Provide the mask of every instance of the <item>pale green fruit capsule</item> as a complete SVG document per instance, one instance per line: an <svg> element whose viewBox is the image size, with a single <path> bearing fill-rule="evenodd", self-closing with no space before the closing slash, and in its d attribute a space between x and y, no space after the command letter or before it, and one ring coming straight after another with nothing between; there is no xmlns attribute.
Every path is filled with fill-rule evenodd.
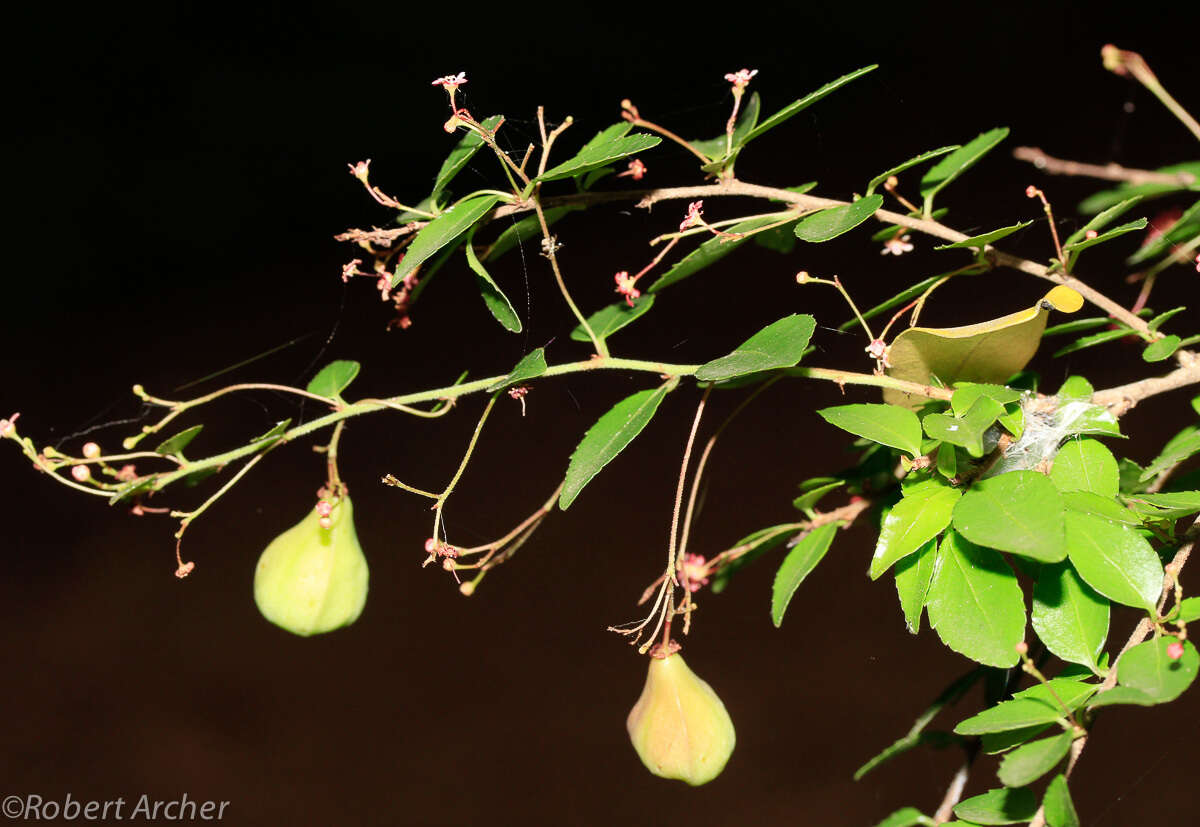
<svg viewBox="0 0 1200 827"><path fill-rule="evenodd" d="M663 658L651 658L646 682L640 697L627 718L627 729L634 747L645 766L658 777L682 780L693 786L703 785L720 774L732 753L736 740L733 724L721 700L709 685L691 671L679 654L673 654Z"/></svg>
<svg viewBox="0 0 1200 827"><path fill-rule="evenodd" d="M327 632L352 623L360 614L365 604L368 586L368 568L354 529L351 501L347 495L334 502L326 517L313 509L296 525L275 538L260 556L255 572L254 593L256 604L266 619L292 633L303 636ZM328 528L322 527L321 520L327 520Z"/></svg>

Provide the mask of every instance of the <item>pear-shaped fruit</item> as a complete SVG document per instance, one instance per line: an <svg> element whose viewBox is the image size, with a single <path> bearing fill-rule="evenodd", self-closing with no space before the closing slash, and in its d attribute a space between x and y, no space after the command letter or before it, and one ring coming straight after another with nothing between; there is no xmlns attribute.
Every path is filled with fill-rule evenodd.
<svg viewBox="0 0 1200 827"><path fill-rule="evenodd" d="M266 619L292 633L303 636L327 632L352 623L360 614L365 604L368 587L368 568L354 529L351 500L344 495L329 507L311 511L296 525L275 538L260 556L255 572L254 593L257 606Z"/></svg>
<svg viewBox="0 0 1200 827"><path fill-rule="evenodd" d="M664 658L651 658L646 682L641 695L628 716L627 729L634 747L645 766L656 776L682 780L694 786L706 783L720 774L732 753L736 740L733 724L721 700L709 685L691 671L679 654L671 654Z"/></svg>

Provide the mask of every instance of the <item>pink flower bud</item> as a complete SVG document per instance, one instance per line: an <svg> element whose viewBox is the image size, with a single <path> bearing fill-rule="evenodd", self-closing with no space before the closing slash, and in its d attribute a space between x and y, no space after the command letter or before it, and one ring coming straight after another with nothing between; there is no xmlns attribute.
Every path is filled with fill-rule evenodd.
<svg viewBox="0 0 1200 827"><path fill-rule="evenodd" d="M71 470L71 474L74 479L79 482L84 482L90 479L91 475L90 469L85 465L74 465Z"/></svg>
<svg viewBox="0 0 1200 827"><path fill-rule="evenodd" d="M1177 640L1176 640L1167 645L1166 653L1171 660L1179 660L1184 654L1185 649L1183 643Z"/></svg>
<svg viewBox="0 0 1200 827"><path fill-rule="evenodd" d="M92 459L99 457L101 453L101 448L96 442L87 442L82 448L82 453L85 458Z"/></svg>
<svg viewBox="0 0 1200 827"><path fill-rule="evenodd" d="M317 503L315 509L318 515L322 517L328 517L332 511L332 504L328 501L322 500Z"/></svg>
<svg viewBox="0 0 1200 827"><path fill-rule="evenodd" d="M332 527L333 523L332 519L328 516L321 516L318 522L322 529L328 530Z"/></svg>

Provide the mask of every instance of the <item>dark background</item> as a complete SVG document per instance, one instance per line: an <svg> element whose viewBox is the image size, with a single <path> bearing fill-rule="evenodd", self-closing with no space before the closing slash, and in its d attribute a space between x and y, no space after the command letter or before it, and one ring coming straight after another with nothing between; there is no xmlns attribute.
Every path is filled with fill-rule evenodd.
<svg viewBox="0 0 1200 827"><path fill-rule="evenodd" d="M1142 52L1184 104L1196 112L1195 13L989 4L978 9L805 3L788 9L600 8L295 4L111 9L69 14L46 3L11 13L4 38L7 271L4 278L0 415L21 411L21 432L74 453L90 437L112 450L143 421L128 386L181 397L219 386L177 387L295 339L301 340L222 379L304 384L318 365L337 357L365 363L355 393L381 395L444 385L468 367L476 377L504 372L528 349L551 342L551 362L587 357L537 251L508 255L493 272L527 320L527 335L505 334L484 310L463 265L447 267L420 300L410 331L384 331L389 314L366 279L344 287L339 265L355 255L333 233L390 220L347 173L345 164L373 157L372 180L403 200L420 200L454 140L440 129L448 111L433 77L467 70L463 101L477 116L506 113L505 139L519 152L536 132L535 105L578 122L563 138L563 153L618 118L621 97L687 136L719 134L731 102L723 73L752 66L767 112L862 64L883 66L756 143L738 165L742 178L783 186L820 179L819 194L845 198L894 162L1004 124L1014 128L1006 147L1032 143L1065 158L1151 167L1196 157L1194 140L1140 88L1101 69L1098 48L1108 40ZM482 402L468 397L451 417L431 422L379 415L350 423L342 453L373 585L365 613L351 628L311 640L292 637L261 620L250 595L258 552L309 508L324 471L305 443L275 452L189 531L183 553L198 566L185 582L173 578L173 522L107 508L31 472L12 448L4 450L5 576L0 580L3 680L2 792L82 799L155 797L229 800L228 823L781 823L870 825L905 803L933 812L959 755L919 750L853 783L853 769L900 734L943 685L970 666L929 634L906 634L890 580L863 577L874 536L866 525L847 532L798 594L781 631L767 615L773 560L751 569L718 598L703 594L687 662L719 692L737 724L739 744L723 776L695 791L648 775L627 743L623 718L641 690L645 664L604 626L640 616L634 600L660 569L679 459L697 395L684 388L566 514L555 514L518 556L464 600L444 573L419 567L430 516L423 501L376 483L388 471L420 487L440 488L456 466ZM841 276L865 305L963 260L917 238L918 253L883 260L862 232L782 258L753 247L664 294L652 315L614 340L619 353L689 363L719 356L783 312L814 312L822 322L811 363L868 370L860 338L833 331L846 312L829 292L794 285L796 270ZM614 374L538 382L525 416L504 400L446 513L451 537L466 545L501 534L549 495L582 431L620 396L649 385L647 376ZM812 412L841 398L835 387L798 381L772 390L718 444L693 549L711 555L755 528L791 519L795 482L848 463L847 440ZM1191 804L1196 695L1168 708L1107 713L1072 782L1085 825L1175 823ZM647 262L645 240L678 224L684 204L665 203L648 215L622 204L561 224L562 262L580 305L591 310L613 300L611 273ZM1031 181L1047 188L1069 233L1077 201L1096 185L1038 175L1000 150L941 196L953 227L981 231L1041 215L1022 191ZM975 321L1030 305L1047 286L1023 276L996 272L944 288L924 318L931 325ZM214 408L194 449L216 453L287 418L316 415L287 398L255 393ZM1051 390L1071 371L1110 386L1145 372L1135 349L1111 346L1039 365ZM1142 406L1127 417L1128 455L1145 462L1189 414L1184 393ZM1081 275L1130 303L1120 262L1137 241L1088 253ZM666 146L646 157L652 186L700 182L689 161ZM1195 292L1195 275L1180 267L1166 276L1153 304L1164 310ZM1051 250L1044 220L1004 245L1040 259ZM482 153L460 179L461 188L500 182ZM758 204L709 202L710 219L758 211ZM980 761L967 794L995 785L993 761ZM710 429L739 401L733 395L713 398ZM943 721L947 729L981 702L974 694ZM1124 640L1134 618L1117 614L1111 639ZM169 504L197 504L204 493L181 490ZM849 389L847 400L874 401L875 393Z"/></svg>

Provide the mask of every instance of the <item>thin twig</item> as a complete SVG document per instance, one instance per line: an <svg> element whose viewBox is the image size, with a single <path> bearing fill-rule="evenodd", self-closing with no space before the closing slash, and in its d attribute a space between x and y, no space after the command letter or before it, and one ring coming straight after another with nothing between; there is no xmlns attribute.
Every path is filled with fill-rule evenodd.
<svg viewBox="0 0 1200 827"><path fill-rule="evenodd" d="M1013 149L1013 158L1031 163L1038 169L1048 174L1087 177L1107 180L1127 182L1132 185L1156 184L1188 186L1196 182L1196 176L1188 172L1166 173L1125 167L1114 163L1100 165L1055 158L1043 152L1040 148L1023 146Z"/></svg>

